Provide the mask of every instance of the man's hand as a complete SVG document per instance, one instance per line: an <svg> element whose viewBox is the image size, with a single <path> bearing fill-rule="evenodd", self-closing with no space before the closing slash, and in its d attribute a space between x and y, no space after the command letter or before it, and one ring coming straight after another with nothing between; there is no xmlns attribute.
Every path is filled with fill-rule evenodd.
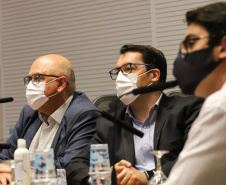
<svg viewBox="0 0 226 185"><path fill-rule="evenodd" d="M147 185L148 181L146 175L142 172L139 171L132 167L131 163L127 162L129 161L121 160L120 162L115 164L115 168L117 176L117 181L118 185Z"/></svg>
<svg viewBox="0 0 226 185"><path fill-rule="evenodd" d="M11 182L11 174L9 173L0 173L0 184L3 185L7 185L7 182Z"/></svg>
<svg viewBox="0 0 226 185"><path fill-rule="evenodd" d="M0 166L0 173L11 173L11 169L9 165L5 163L1 163Z"/></svg>
<svg viewBox="0 0 226 185"><path fill-rule="evenodd" d="M9 165L4 163L1 163L0 166L0 184L5 185L7 185L7 182L11 182L11 169Z"/></svg>

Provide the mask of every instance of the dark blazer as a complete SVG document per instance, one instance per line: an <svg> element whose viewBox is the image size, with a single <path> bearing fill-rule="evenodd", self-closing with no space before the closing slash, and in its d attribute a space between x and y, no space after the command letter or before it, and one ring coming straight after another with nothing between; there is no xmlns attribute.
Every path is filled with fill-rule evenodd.
<svg viewBox="0 0 226 185"><path fill-rule="evenodd" d="M172 96L174 97L167 97L164 93L159 106L157 115L155 128L154 135L154 150L170 150L170 153L163 156L162 161L162 168L167 177L172 167L176 161L179 154L183 148L185 142L191 125L198 115L204 99L192 96L186 97ZM104 118L100 118L97 122L96 129L97 131L91 141L91 144L96 143L107 143L109 148L109 152L110 164L113 165L123 159L127 160L135 167L135 153L133 135L129 131L122 129L117 125L112 122L107 120ZM89 162L90 152L89 154L90 147L89 145L83 149L81 153L74 157L66 167L67 177L69 185L75 184L77 182L84 184L86 183L84 181L81 183L81 180L88 179ZM122 120L126 121L128 124L132 125L132 121L130 120L129 116L125 116L125 109L121 109L118 114Z"/></svg>
<svg viewBox="0 0 226 185"><path fill-rule="evenodd" d="M65 166L70 160L73 157L78 153L87 145L95 132L95 128L96 120L99 116L100 113L94 112L87 113L79 119L78 119L73 128L73 132L69 136L60 146L58 150L55 163L57 168L64 168ZM18 122L14 128L13 133L7 142L13 146L8 150L3 150L0 156L0 160L13 159L14 152L17 147L17 138L24 138L26 141L26 147L28 149L35 135L42 123L38 115L38 111L35 111L27 105L22 109ZM88 98L84 93L76 91L73 96L73 98L67 110L66 111L57 131L51 146L51 148L55 148L57 144L65 135L68 129L80 113L86 110L97 109Z"/></svg>

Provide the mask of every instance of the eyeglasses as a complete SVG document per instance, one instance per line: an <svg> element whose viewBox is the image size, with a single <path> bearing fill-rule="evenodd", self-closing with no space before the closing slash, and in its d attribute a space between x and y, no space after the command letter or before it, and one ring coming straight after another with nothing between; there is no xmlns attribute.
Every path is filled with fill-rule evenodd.
<svg viewBox="0 0 226 185"><path fill-rule="evenodd" d="M40 81L44 81L44 78L41 76L46 76L59 78L60 76L51 75L39 74L35 74L30 77L28 76L24 77L24 85L27 86L31 80L33 84L34 85L35 85L39 83Z"/></svg>
<svg viewBox="0 0 226 185"><path fill-rule="evenodd" d="M110 76L112 80L116 80L117 77L119 72L121 71L124 75L126 75L132 73L132 72L134 69L133 65L141 65L146 66L150 64L136 63L128 63L126 64L125 64L118 68L115 68L110 71L109 72Z"/></svg>
<svg viewBox="0 0 226 185"><path fill-rule="evenodd" d="M198 40L207 38L211 38L215 36L199 36L201 37L189 38L189 37L182 41L180 47L179 53L183 59L189 52L190 52L192 48Z"/></svg>

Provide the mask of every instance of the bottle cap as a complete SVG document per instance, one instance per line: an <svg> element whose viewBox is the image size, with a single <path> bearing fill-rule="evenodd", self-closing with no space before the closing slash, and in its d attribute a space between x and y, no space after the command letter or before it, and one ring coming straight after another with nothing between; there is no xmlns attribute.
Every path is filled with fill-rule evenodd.
<svg viewBox="0 0 226 185"><path fill-rule="evenodd" d="M18 139L17 142L18 148L26 148L26 140L24 139Z"/></svg>

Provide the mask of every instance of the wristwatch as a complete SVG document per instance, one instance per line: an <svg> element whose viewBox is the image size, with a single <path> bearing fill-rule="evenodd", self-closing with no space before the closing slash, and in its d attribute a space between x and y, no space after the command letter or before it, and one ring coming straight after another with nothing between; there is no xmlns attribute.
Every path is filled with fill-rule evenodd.
<svg viewBox="0 0 226 185"><path fill-rule="evenodd" d="M145 174L148 180L150 180L154 174L153 170L149 170L151 171L144 171Z"/></svg>

